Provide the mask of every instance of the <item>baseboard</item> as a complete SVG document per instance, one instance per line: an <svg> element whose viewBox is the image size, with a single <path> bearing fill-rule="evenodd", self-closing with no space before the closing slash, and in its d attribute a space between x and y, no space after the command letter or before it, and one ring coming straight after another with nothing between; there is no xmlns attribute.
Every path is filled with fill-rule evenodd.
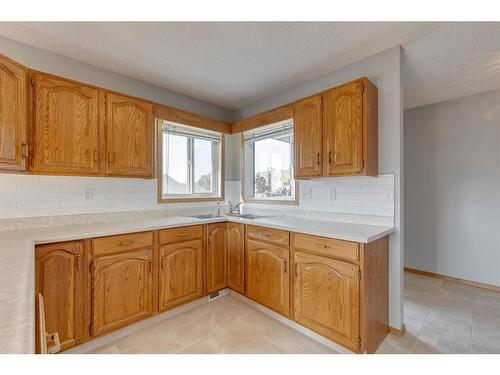
<svg viewBox="0 0 500 375"><path fill-rule="evenodd" d="M427 276L455 282L470 286L476 287L493 291L500 292L500 286L497 286L478 282L459 278L444 275L427 271L406 267L404 267L404 271L407 272L423 275Z"/></svg>
<svg viewBox="0 0 500 375"><path fill-rule="evenodd" d="M335 342L326 338L311 330L269 309L252 300L247 297L236 292L230 289L230 295L235 297L258 310L275 319L295 330L332 349L342 354L355 354L355 353Z"/></svg>
<svg viewBox="0 0 500 375"><path fill-rule="evenodd" d="M401 327L402 328L397 328L390 326L389 327L389 332L399 337L403 337L406 332L406 328L404 323Z"/></svg>

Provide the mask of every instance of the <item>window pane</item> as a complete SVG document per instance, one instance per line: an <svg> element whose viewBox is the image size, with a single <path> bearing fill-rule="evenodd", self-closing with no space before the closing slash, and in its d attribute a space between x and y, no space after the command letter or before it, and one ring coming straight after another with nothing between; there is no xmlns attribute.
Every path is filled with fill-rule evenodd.
<svg viewBox="0 0 500 375"><path fill-rule="evenodd" d="M253 176L254 188L254 198L293 198L292 163L292 135L282 136L274 138L268 138L254 142L254 148L253 152L254 162L254 172Z"/></svg>
<svg viewBox="0 0 500 375"><path fill-rule="evenodd" d="M163 184L164 194L189 194L188 177L188 172L189 168L188 161L188 138L184 136L173 135L163 133L163 142L164 148L163 153L164 157Z"/></svg>
<svg viewBox="0 0 500 375"><path fill-rule="evenodd" d="M194 138L194 193L209 193L213 192L212 160L212 141Z"/></svg>

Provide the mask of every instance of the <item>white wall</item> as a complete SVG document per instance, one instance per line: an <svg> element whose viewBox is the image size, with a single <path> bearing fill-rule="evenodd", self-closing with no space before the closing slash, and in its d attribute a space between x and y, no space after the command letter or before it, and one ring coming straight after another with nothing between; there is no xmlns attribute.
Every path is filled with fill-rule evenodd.
<svg viewBox="0 0 500 375"><path fill-rule="evenodd" d="M134 79L103 69L56 54L9 39L0 36L0 53L24 65L29 68L53 74L134 96L204 115L217 119L228 121L232 121L233 111L178 93Z"/></svg>
<svg viewBox="0 0 500 375"><path fill-rule="evenodd" d="M396 231L390 238L390 325L399 328L403 322L403 231L402 218L403 206L402 201L403 185L403 129L402 125L403 113L401 71L401 48L397 46L380 53L354 63L318 78L267 98L235 112L235 120L239 120L260 112L271 109L326 89L358 78L365 75L378 87L379 105L379 173L384 174L394 174L394 219Z"/></svg>
<svg viewBox="0 0 500 375"><path fill-rule="evenodd" d="M469 280L500 286L500 90L408 110L404 112L405 144L405 225L407 229L405 237L405 266Z"/></svg>

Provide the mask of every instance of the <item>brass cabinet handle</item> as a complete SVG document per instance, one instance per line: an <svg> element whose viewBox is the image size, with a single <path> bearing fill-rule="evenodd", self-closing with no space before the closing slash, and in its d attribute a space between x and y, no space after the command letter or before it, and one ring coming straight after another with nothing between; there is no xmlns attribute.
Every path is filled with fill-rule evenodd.
<svg viewBox="0 0 500 375"><path fill-rule="evenodd" d="M152 261L149 261L149 273L152 273Z"/></svg>
<svg viewBox="0 0 500 375"><path fill-rule="evenodd" d="M110 152L108 154L108 164L113 164L113 154L114 153Z"/></svg>
<svg viewBox="0 0 500 375"><path fill-rule="evenodd" d="M162 272L163 272L165 268L164 261L165 260L165 256L164 256L162 257L161 258L161 268Z"/></svg>
<svg viewBox="0 0 500 375"><path fill-rule="evenodd" d="M317 247L325 248L326 249L331 247L325 244L315 244L316 248Z"/></svg>
<svg viewBox="0 0 500 375"><path fill-rule="evenodd" d="M329 151L328 154L328 163L331 164L332 162L331 151Z"/></svg>
<svg viewBox="0 0 500 375"><path fill-rule="evenodd" d="M98 162L98 152L99 151L95 150L93 152L93 160L94 162Z"/></svg>
<svg viewBox="0 0 500 375"><path fill-rule="evenodd" d="M81 268L81 253L78 252L76 255L77 265L77 271L80 272Z"/></svg>
<svg viewBox="0 0 500 375"><path fill-rule="evenodd" d="M29 155L29 148L27 143L23 142L22 143L22 152L21 156L23 159L27 159Z"/></svg>
<svg viewBox="0 0 500 375"><path fill-rule="evenodd" d="M272 236L271 234L267 233L261 233L260 235L265 238L271 238Z"/></svg>
<svg viewBox="0 0 500 375"><path fill-rule="evenodd" d="M208 242L209 244L212 243L212 237L211 233L208 237Z"/></svg>
<svg viewBox="0 0 500 375"><path fill-rule="evenodd" d="M179 237L188 235L190 233L184 232L180 232L182 233L178 233L175 235Z"/></svg>
<svg viewBox="0 0 500 375"><path fill-rule="evenodd" d="M295 276L298 276L298 264L299 263L295 262Z"/></svg>
<svg viewBox="0 0 500 375"><path fill-rule="evenodd" d="M119 245L122 246L127 246L132 244L136 242L132 240L128 241L123 241L119 242Z"/></svg>
<svg viewBox="0 0 500 375"><path fill-rule="evenodd" d="M287 261L285 258L284 263L284 273L287 273Z"/></svg>
<svg viewBox="0 0 500 375"><path fill-rule="evenodd" d="M317 165L320 165L320 152L318 152L317 155Z"/></svg>

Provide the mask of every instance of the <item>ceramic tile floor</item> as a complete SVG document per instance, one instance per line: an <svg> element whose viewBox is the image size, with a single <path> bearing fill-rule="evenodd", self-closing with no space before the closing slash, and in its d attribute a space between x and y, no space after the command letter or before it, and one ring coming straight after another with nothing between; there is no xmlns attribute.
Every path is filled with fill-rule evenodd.
<svg viewBox="0 0 500 375"><path fill-rule="evenodd" d="M144 329L133 335L118 339L95 350L90 353L128 353L208 353L263 353L335 353L335 351L302 334L235 298L229 295L189 311L167 319L153 326ZM477 288L405 272L405 321L407 332L402 338L389 334L379 348L377 353L500 353L500 293Z"/></svg>
<svg viewBox="0 0 500 375"><path fill-rule="evenodd" d="M457 283L411 273L405 272L405 290L404 313L407 332L402 338L389 334L379 348L377 353L454 353L458 354L471 353L500 353L500 293Z"/></svg>

